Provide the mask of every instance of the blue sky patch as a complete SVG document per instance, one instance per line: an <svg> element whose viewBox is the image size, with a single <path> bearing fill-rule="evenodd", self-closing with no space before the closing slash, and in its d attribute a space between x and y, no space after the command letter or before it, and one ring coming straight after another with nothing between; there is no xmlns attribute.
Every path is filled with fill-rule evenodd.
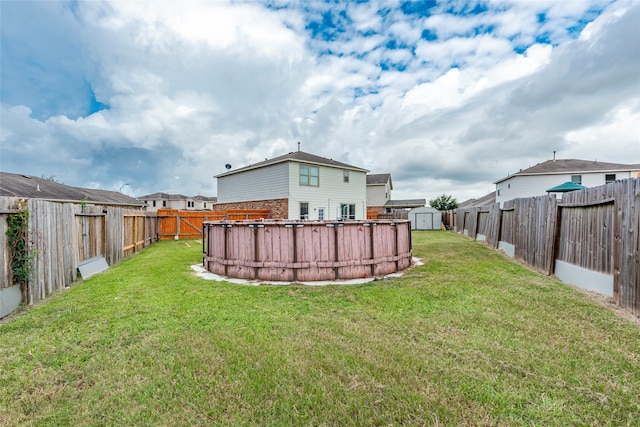
<svg viewBox="0 0 640 427"><path fill-rule="evenodd" d="M431 9L437 7L437 2L433 0L429 0L425 1L406 1L401 4L400 8L403 13L407 15L416 15L420 17L427 17L431 16Z"/></svg>

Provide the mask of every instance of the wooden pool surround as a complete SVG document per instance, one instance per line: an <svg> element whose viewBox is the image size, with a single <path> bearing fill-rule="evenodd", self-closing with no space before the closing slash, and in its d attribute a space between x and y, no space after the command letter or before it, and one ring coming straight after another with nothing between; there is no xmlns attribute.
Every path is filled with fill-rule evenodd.
<svg viewBox="0 0 640 427"><path fill-rule="evenodd" d="M400 220L378 221L266 221L213 221L203 223L203 265L209 272L229 277L254 280L298 282L337 280L378 277L401 271L411 266L412 254L410 221Z"/></svg>

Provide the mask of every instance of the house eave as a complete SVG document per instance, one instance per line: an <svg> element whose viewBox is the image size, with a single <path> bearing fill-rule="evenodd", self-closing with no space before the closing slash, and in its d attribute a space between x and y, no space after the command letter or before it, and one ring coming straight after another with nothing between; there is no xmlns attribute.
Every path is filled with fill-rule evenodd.
<svg viewBox="0 0 640 427"><path fill-rule="evenodd" d="M214 176L214 178L221 178L229 176L236 174L259 169L287 162L305 164L315 165L337 169L346 170L365 173L365 174L369 172L369 170L352 166L338 165L333 165L325 163L316 162L296 159L284 159L271 162L247 166L236 170L227 172Z"/></svg>
<svg viewBox="0 0 640 427"><path fill-rule="evenodd" d="M600 174L615 173L631 173L637 171L634 169L615 169L585 170L571 170L565 171L545 172L523 173L518 172L496 181L492 184L497 184L503 182L507 180L515 177L530 176L537 176L560 175L587 174L591 174L596 173Z"/></svg>

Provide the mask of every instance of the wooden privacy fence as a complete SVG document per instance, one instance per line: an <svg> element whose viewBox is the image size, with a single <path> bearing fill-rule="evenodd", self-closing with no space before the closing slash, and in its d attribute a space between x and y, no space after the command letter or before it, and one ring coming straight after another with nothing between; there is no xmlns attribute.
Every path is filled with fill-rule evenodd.
<svg viewBox="0 0 640 427"><path fill-rule="evenodd" d="M203 222L208 221L233 220L258 220L270 218L270 210L238 210L216 211L182 211L174 209L159 209L157 213L159 221L159 240L187 239L193 239L202 238Z"/></svg>
<svg viewBox="0 0 640 427"><path fill-rule="evenodd" d="M586 281L611 280L611 294L618 304L636 314L640 314L640 179L629 179L601 186L564 194L560 202L552 195L506 201L502 209L498 204L482 208L456 209L454 220L454 229L475 239L485 241L489 246L502 250L545 274L562 276L566 275ZM588 272L597 273L591 276Z"/></svg>
<svg viewBox="0 0 640 427"><path fill-rule="evenodd" d="M203 262L206 269L214 273L238 278L280 281L311 281L349 279L380 276L409 268L412 258L410 221L386 221L368 222L364 221L288 222L277 221L249 222L220 221L204 223L205 238L203 244Z"/></svg>
<svg viewBox="0 0 640 427"><path fill-rule="evenodd" d="M24 302L31 304L44 298L54 291L60 290L69 286L76 280L78 264L91 258L103 256L108 264L112 265L157 240L157 223L155 214L119 206L86 205L78 203L67 203L30 199L26 202L29 214L28 231L28 243L31 259L31 272L28 285L24 292ZM8 245L5 232L0 233L0 250L2 254L2 287L8 287L12 284L11 269L7 264ZM20 199L3 197L0 206L3 221L0 230L6 232L6 216L17 213L16 206Z"/></svg>

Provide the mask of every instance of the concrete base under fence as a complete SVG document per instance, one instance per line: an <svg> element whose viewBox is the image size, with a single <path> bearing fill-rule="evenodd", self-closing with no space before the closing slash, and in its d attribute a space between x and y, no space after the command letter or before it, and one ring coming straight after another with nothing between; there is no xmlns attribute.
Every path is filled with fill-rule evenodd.
<svg viewBox="0 0 640 427"><path fill-rule="evenodd" d="M86 279L96 274L108 269L108 265L104 257L100 256L83 261L77 267L83 279Z"/></svg>
<svg viewBox="0 0 640 427"><path fill-rule="evenodd" d="M515 256L515 246L509 243L508 243L501 241L498 244L498 249L504 251L508 256L513 257Z"/></svg>
<svg viewBox="0 0 640 427"><path fill-rule="evenodd" d="M563 261L556 260L555 265L555 276L559 278L562 282L574 285L580 288L596 292L613 297L613 276L604 274L573 265Z"/></svg>
<svg viewBox="0 0 640 427"><path fill-rule="evenodd" d="M19 284L11 287L0 290L0 318L4 317L16 310L22 301L22 294Z"/></svg>

